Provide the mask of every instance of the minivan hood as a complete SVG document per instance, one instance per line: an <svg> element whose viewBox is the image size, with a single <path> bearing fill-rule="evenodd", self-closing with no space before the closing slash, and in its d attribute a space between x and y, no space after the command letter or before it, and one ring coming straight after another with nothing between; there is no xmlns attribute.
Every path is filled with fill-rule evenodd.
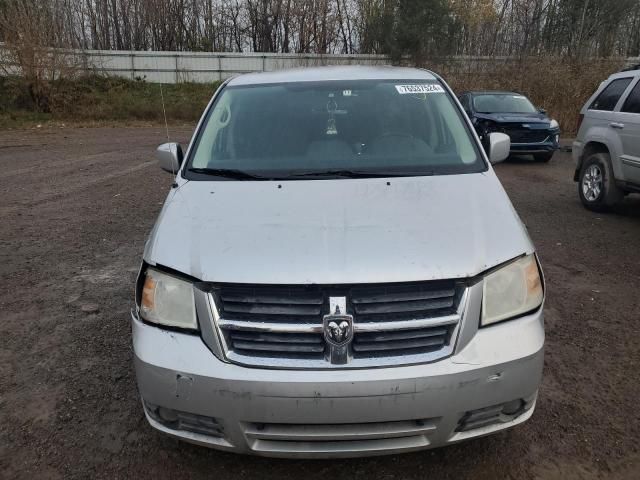
<svg viewBox="0 0 640 480"><path fill-rule="evenodd" d="M330 284L396 282L470 277L524 253L533 253L532 243L493 171L478 174L452 175L382 179L353 179L286 181L187 181L169 195L145 248L145 260L149 263L162 265L204 281L243 283L289 284Z"/></svg>

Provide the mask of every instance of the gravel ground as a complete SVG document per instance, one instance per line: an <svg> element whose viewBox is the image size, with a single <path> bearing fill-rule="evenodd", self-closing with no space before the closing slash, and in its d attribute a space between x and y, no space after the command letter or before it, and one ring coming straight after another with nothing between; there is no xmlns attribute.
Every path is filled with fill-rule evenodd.
<svg viewBox="0 0 640 480"><path fill-rule="evenodd" d="M128 312L132 304L133 284L146 237L172 181L154 165L153 148L163 141L164 128L113 128L105 129L47 129L0 132L0 223L0 478L140 478L311 479L540 478L640 478L640 386L640 196L630 197L611 215L589 213L579 204L569 153L557 154L550 164L536 164L521 160L498 165L497 171L538 248L548 284L546 368L536 413L528 423L510 431L442 449L396 456L351 460L317 461L288 461L239 456L188 445L155 433L145 422L135 387ZM173 132L185 144L191 132L183 127Z"/></svg>

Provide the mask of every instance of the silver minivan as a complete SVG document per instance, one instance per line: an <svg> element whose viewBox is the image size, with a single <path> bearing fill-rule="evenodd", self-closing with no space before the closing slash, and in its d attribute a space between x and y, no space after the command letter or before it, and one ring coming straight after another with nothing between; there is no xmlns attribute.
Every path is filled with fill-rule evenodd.
<svg viewBox="0 0 640 480"><path fill-rule="evenodd" d="M132 312L133 343L138 386L147 420L156 429L192 443L235 452L287 457L330 457L384 454L441 446L506 429L526 421L533 413L542 373L544 337L543 320L544 283L533 244L490 165L507 157L510 145L506 135L492 132L486 153L450 87L438 76L425 70L387 67L325 67L243 75L225 82L214 94L184 155L178 144L164 144L158 151L161 168L176 174L175 181L146 245L136 290L136 307Z"/></svg>

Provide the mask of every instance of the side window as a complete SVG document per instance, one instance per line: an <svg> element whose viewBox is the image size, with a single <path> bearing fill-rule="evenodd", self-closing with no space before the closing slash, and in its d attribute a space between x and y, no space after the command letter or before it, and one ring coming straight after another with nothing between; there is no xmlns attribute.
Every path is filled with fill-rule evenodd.
<svg viewBox="0 0 640 480"><path fill-rule="evenodd" d="M612 81L600 94L591 105L588 109L607 111L613 111L620 98L632 80L632 78L621 78Z"/></svg>
<svg viewBox="0 0 640 480"><path fill-rule="evenodd" d="M623 107L621 111L623 112L640 114L640 81L639 81L626 100Z"/></svg>

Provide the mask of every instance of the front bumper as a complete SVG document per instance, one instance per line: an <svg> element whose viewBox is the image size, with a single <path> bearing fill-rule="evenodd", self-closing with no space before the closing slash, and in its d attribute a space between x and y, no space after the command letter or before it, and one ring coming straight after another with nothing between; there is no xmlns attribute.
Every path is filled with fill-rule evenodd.
<svg viewBox="0 0 640 480"><path fill-rule="evenodd" d="M490 433L522 423L532 415L542 373L544 336L542 310L531 315L479 330L464 348L451 357L429 364L398 367L354 370L284 370L249 368L223 362L214 356L198 336L170 331L147 325L133 317L133 339L138 386L149 422L156 429L190 442L230 451L268 456L295 457L329 457L386 454L440 446ZM159 418L155 405L183 416L187 420L168 423ZM512 415L501 405L520 400L522 408Z"/></svg>
<svg viewBox="0 0 640 480"><path fill-rule="evenodd" d="M542 142L528 143L512 143L510 150L512 154L535 154L552 153L559 149L559 132L554 133L550 133L546 140Z"/></svg>

